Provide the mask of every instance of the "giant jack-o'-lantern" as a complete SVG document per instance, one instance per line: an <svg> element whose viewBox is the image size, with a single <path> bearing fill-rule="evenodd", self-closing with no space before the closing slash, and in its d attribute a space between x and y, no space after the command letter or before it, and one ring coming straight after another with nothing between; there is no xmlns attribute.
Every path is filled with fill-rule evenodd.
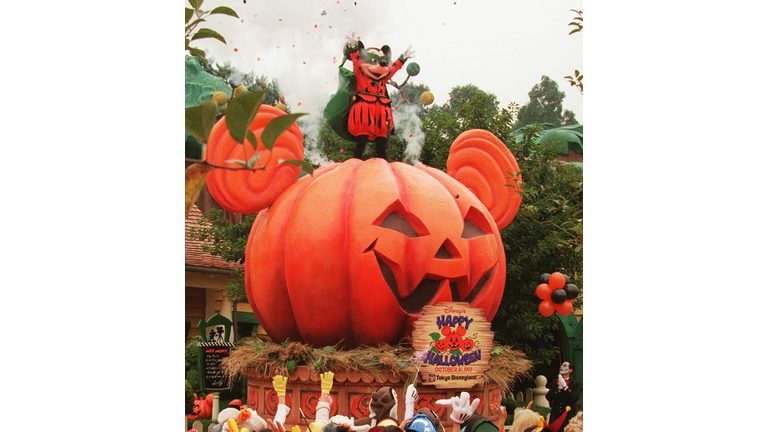
<svg viewBox="0 0 768 432"><path fill-rule="evenodd" d="M505 258L499 230L511 222L521 202L518 183L506 177L519 171L516 161L504 144L487 131L473 130L462 134L453 142L448 159L448 174L422 164L416 166L375 158L364 161L353 159L319 168L312 176L305 176L283 191L269 207L260 212L254 223L247 245L245 266L247 295L254 312L267 333L275 341L303 341L314 346L337 345L348 347L384 342L394 344L409 333L423 306L444 301L461 301L483 310L489 322L498 310L505 283Z"/></svg>

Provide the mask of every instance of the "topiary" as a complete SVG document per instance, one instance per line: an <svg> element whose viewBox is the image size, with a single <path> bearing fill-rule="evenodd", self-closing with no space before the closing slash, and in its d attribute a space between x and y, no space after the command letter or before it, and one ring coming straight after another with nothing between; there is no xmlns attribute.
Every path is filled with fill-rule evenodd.
<svg viewBox="0 0 768 432"><path fill-rule="evenodd" d="M192 412L194 397L194 391L192 386L189 381L185 380L185 413L189 413Z"/></svg>

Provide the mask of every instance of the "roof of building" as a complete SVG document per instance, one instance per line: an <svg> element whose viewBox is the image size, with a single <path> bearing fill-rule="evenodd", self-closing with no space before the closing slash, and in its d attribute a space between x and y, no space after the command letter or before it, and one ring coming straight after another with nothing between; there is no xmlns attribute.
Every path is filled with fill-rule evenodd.
<svg viewBox="0 0 768 432"><path fill-rule="evenodd" d="M188 266L227 270L240 269L245 268L242 264L226 261L221 258L202 251L201 247L202 241L194 240L190 239L189 234L189 227L197 225L203 214L196 205L193 205L185 220L185 265Z"/></svg>

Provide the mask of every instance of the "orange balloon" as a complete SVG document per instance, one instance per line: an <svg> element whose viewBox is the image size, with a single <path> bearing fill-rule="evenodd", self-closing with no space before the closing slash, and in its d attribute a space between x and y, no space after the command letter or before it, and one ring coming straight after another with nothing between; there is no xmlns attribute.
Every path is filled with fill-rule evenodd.
<svg viewBox="0 0 768 432"><path fill-rule="evenodd" d="M550 275L549 280L549 285L554 289L562 289L565 285L565 278L563 274L559 272L555 272Z"/></svg>
<svg viewBox="0 0 768 432"><path fill-rule="evenodd" d="M551 287L547 284L541 284L537 286L536 290L536 294L540 299L545 300L549 300L551 299L552 287Z"/></svg>
<svg viewBox="0 0 768 432"><path fill-rule="evenodd" d="M573 312L573 308L572 301L567 301L561 304L553 306L559 315L568 315Z"/></svg>
<svg viewBox="0 0 768 432"><path fill-rule="evenodd" d="M555 309L555 305L550 301L549 300L545 300L540 303L538 307L540 314L546 317L550 316L554 313Z"/></svg>

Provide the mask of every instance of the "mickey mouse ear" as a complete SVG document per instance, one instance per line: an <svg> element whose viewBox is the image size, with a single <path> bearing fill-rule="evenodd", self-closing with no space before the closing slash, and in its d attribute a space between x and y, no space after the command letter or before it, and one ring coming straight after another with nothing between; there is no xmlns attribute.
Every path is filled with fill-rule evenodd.
<svg viewBox="0 0 768 432"><path fill-rule="evenodd" d="M493 217L499 229L506 227L514 218L522 201L519 168L515 158L503 142L490 132L480 129L474 129L465 132L458 136L451 145L447 162L447 173L470 189L487 208Z"/></svg>

